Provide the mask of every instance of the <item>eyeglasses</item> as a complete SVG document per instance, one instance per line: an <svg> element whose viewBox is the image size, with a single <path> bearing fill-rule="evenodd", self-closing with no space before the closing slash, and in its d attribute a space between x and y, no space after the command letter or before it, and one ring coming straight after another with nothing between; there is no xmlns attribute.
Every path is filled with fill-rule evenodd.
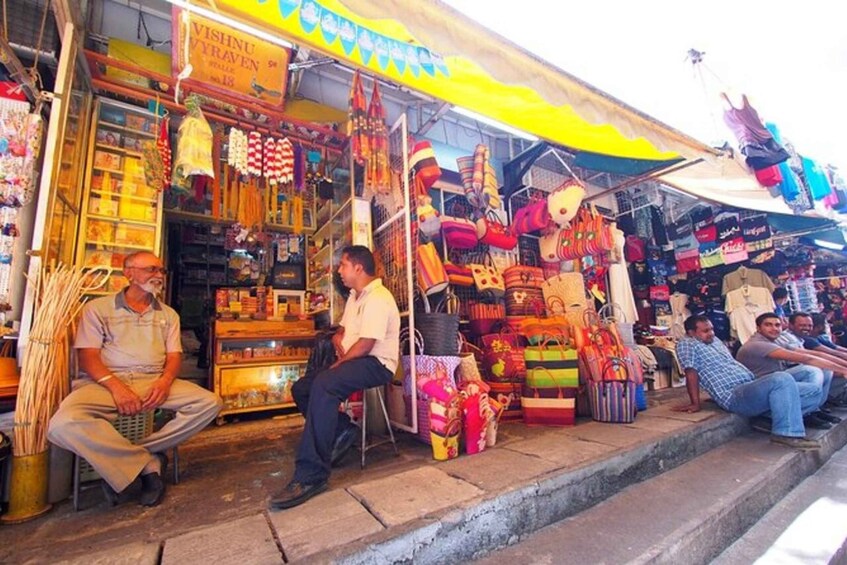
<svg viewBox="0 0 847 565"><path fill-rule="evenodd" d="M152 266L142 267L132 266L127 267L138 270L139 270L148 274L152 274L159 273L163 275L167 275L167 269L162 267Z"/></svg>

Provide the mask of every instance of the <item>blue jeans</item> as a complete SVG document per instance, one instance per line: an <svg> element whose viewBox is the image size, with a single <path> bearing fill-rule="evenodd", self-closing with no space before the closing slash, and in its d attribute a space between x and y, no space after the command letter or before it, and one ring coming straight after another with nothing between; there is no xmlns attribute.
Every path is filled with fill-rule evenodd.
<svg viewBox="0 0 847 565"><path fill-rule="evenodd" d="M798 383L810 383L821 388L822 394L820 405L815 408L818 409L827 399L833 376L833 372L829 370L823 370L819 368L807 365L796 365L789 368L784 371L792 375Z"/></svg>
<svg viewBox="0 0 847 565"><path fill-rule="evenodd" d="M769 412L772 419L772 434L791 437L805 437L803 415L816 410L821 404L821 389L819 385L806 382L797 382L792 374L781 371L769 374L735 388L725 407L731 412L747 417L759 416Z"/></svg>

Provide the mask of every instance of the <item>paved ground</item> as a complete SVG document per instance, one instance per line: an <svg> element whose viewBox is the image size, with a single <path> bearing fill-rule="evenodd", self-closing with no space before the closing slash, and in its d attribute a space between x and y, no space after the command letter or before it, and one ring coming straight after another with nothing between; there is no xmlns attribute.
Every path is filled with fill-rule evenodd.
<svg viewBox="0 0 847 565"><path fill-rule="evenodd" d="M208 429L181 448L182 483L170 489L163 505L147 510L130 501L107 509L98 487L83 492L82 511L74 513L69 501L58 505L43 518L18 526L0 526L0 563L56 563L58 555L73 562L95 563L99 554L107 564L120 555L133 563L230 563L269 563L301 559L389 529L400 531L411 522L463 506L468 501L499 495L532 481L607 460L616 466L622 453L687 430L722 413L713 408L694 415L671 413L668 404L681 401L685 391L673 390L651 397L652 407L631 426L607 425L584 420L572 428L542 428L513 424L502 425L498 446L477 456L463 456L451 462L437 463L430 458L430 449L406 436L401 438L401 456L395 457L389 445L369 452L367 469L360 471L355 452L348 455L347 464L332 475L331 491L296 509L277 513L266 512L266 498L287 482L291 474L294 448L302 421L298 416L275 420L246 421Z"/></svg>

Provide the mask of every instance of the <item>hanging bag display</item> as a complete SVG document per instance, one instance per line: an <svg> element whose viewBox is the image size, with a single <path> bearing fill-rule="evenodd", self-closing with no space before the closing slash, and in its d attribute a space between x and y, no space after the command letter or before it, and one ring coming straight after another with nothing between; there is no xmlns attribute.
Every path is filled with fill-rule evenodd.
<svg viewBox="0 0 847 565"><path fill-rule="evenodd" d="M437 249L433 242L418 245L416 252L417 268L417 282L420 289L427 295L435 294L446 289L449 284L448 276L443 263Z"/></svg>
<svg viewBox="0 0 847 565"><path fill-rule="evenodd" d="M409 169L414 175L414 186L415 194L419 197L428 196L428 191L441 176L442 171L437 162L435 154L430 141L419 141L414 144L410 153L409 162Z"/></svg>
<svg viewBox="0 0 847 565"><path fill-rule="evenodd" d="M490 253L486 253L482 263L476 263L470 265L473 275L476 289L479 294L491 300L502 298L505 292L505 285L501 273L494 267L494 263Z"/></svg>
<svg viewBox="0 0 847 565"><path fill-rule="evenodd" d="M524 348L519 335L515 333L509 326L505 325L501 329L499 333L486 335L481 338L485 352L483 357L484 379L488 382L523 382L526 377L526 367L524 357Z"/></svg>
<svg viewBox="0 0 847 565"><path fill-rule="evenodd" d="M504 305L500 303L494 304L489 304L478 302L472 302L468 308L468 313L470 332L476 336L483 336L491 333L493 327L498 323L502 321L505 316L505 309Z"/></svg>
<svg viewBox="0 0 847 565"><path fill-rule="evenodd" d="M484 244L506 250L514 249L517 245L518 241L517 237L508 226L504 225L496 212L489 210L486 215L477 220L476 224L477 236L480 242Z"/></svg>
<svg viewBox="0 0 847 565"><path fill-rule="evenodd" d="M548 228L547 232L542 235L539 239L539 249L541 260L548 264L555 264L558 272L558 265L561 260L559 249L562 237L563 228Z"/></svg>
<svg viewBox="0 0 847 565"><path fill-rule="evenodd" d="M587 304L584 278L582 274L578 272L560 273L544 281L541 286L545 302L547 302L554 297L560 299L566 307L576 304L582 305L583 311Z"/></svg>
<svg viewBox="0 0 847 565"><path fill-rule="evenodd" d="M475 188L474 178L475 168L475 160L474 156L464 156L456 159L458 171L460 175L461 180L465 197L470 205L476 209L480 209L482 205L480 193L482 188Z"/></svg>
<svg viewBox="0 0 847 565"><path fill-rule="evenodd" d="M507 289L512 287L533 288L541 289L545 279L543 269L537 265L536 254L531 251L523 252L525 264L519 264L506 268L503 272L504 284Z"/></svg>

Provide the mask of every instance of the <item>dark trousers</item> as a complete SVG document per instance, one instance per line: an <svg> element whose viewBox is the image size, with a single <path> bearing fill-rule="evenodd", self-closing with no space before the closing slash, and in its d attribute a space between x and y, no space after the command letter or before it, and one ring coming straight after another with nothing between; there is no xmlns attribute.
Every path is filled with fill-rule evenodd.
<svg viewBox="0 0 847 565"><path fill-rule="evenodd" d="M295 403L306 419L305 427L297 451L294 480L304 484L312 484L327 480L330 474L331 453L336 435L349 424L349 417L339 414L339 404L348 398L355 391L387 384L394 375L374 357L369 356L348 361L333 369L328 369L319 373L313 377L304 377L295 382L292 388Z"/></svg>

